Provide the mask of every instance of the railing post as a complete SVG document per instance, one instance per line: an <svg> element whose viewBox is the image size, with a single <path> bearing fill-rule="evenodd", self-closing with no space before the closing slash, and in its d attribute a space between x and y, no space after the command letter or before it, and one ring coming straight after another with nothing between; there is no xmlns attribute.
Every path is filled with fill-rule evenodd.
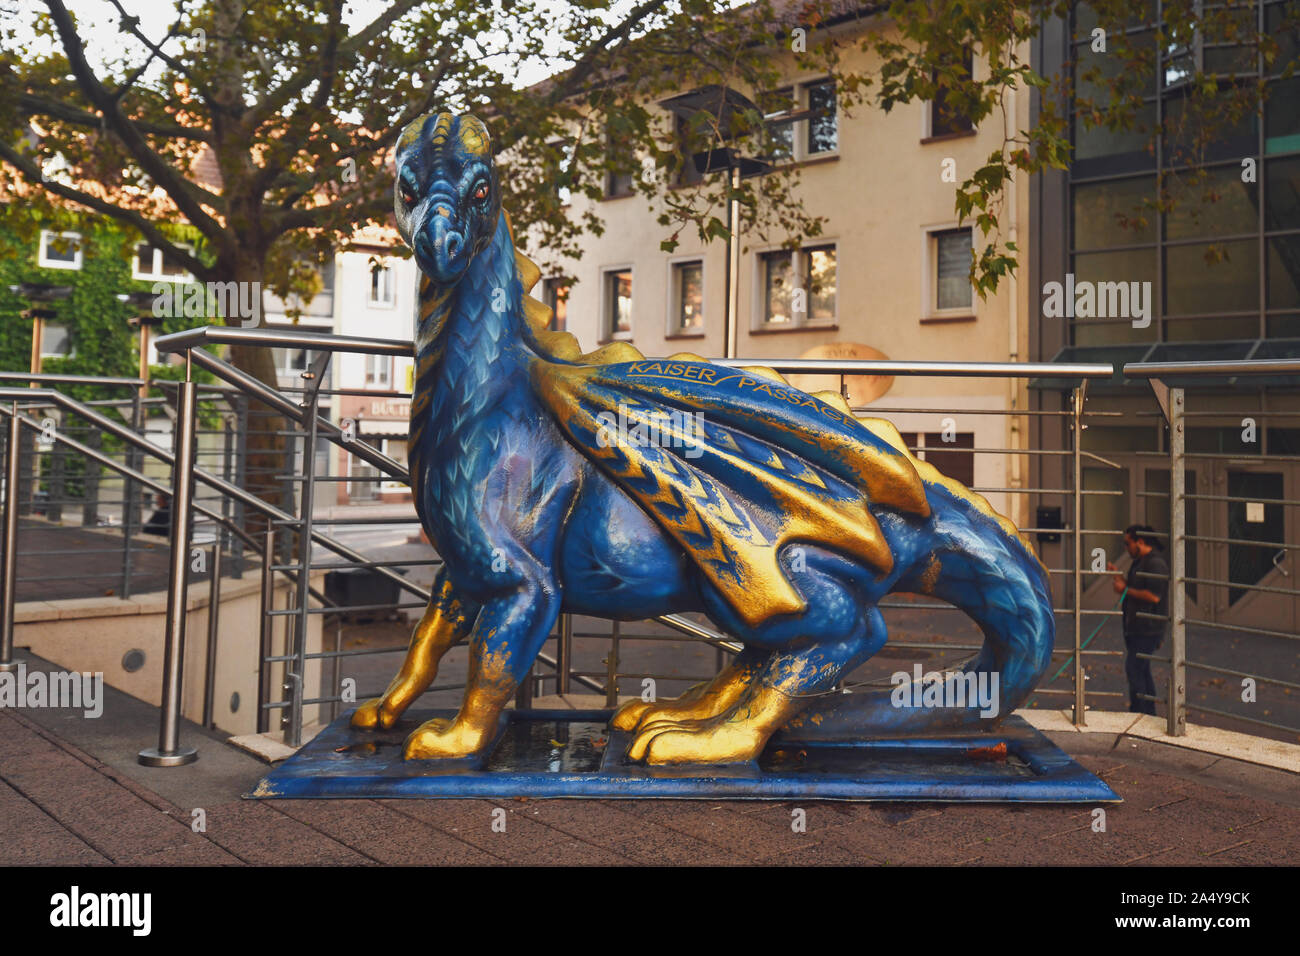
<svg viewBox="0 0 1300 956"><path fill-rule="evenodd" d="M1184 411L1185 395L1183 388L1170 388L1168 401L1170 446L1170 495L1171 517L1170 540L1171 545L1169 595L1170 633L1170 666L1168 696L1167 733L1172 736L1186 735L1186 476Z"/></svg>
<svg viewBox="0 0 1300 956"><path fill-rule="evenodd" d="M21 451L21 420L19 416L17 402L14 402L8 423L6 449L3 531L0 541L0 649L0 672L10 671L17 667L12 658L15 615L16 585L16 561L19 501L19 466Z"/></svg>
<svg viewBox="0 0 1300 956"><path fill-rule="evenodd" d="M534 673L536 661L530 667L527 673L521 681L517 689L515 699L515 706L517 710L531 709L534 695Z"/></svg>
<svg viewBox="0 0 1300 956"><path fill-rule="evenodd" d="M147 766L161 767L187 764L197 759L197 751L191 747L181 748L178 741L182 691L184 644L187 610L187 575L190 558L189 554L194 463L195 429L195 383L190 379L187 362L187 377L178 387L172 483L172 521L170 541L170 560L159 747L142 750L138 756L139 762Z"/></svg>
<svg viewBox="0 0 1300 956"><path fill-rule="evenodd" d="M228 416L222 416L223 437L222 477L225 481L233 483L234 475L233 450L234 446L234 433L232 419ZM232 501L229 496L223 495L221 499L221 514L227 523L222 525L218 532L218 543L223 549L230 550L236 537L230 530L229 525L231 518Z"/></svg>
<svg viewBox="0 0 1300 956"><path fill-rule="evenodd" d="M82 478L83 496L82 523L84 527L97 527L99 518L99 492L102 470L102 465L91 459L86 459ZM86 436L85 444L96 450L102 450L102 432L92 428Z"/></svg>
<svg viewBox="0 0 1300 956"><path fill-rule="evenodd" d="M606 662L607 668L606 675L606 707L617 707L618 701L617 671L619 665L620 623L616 620L611 622L611 643Z"/></svg>
<svg viewBox="0 0 1300 956"><path fill-rule="evenodd" d="M269 702L270 665L268 661L272 651L273 629L273 619L270 612L274 609L274 573L272 569L275 559L275 529L268 524L263 536L263 559L261 579L261 593L257 705L257 733L268 733L270 720L269 710L266 706Z"/></svg>
<svg viewBox="0 0 1300 956"><path fill-rule="evenodd" d="M132 538L136 525L135 517L140 506L140 496L141 490L133 479L125 478L123 485L123 508L122 521L123 539L122 580L119 592L124 600L129 599L131 592L131 552ZM137 390L132 393L131 429L138 435L142 435L144 418L141 392ZM126 451L126 463L128 467L137 472L142 470L143 463L141 451L133 445L128 444Z"/></svg>
<svg viewBox="0 0 1300 956"><path fill-rule="evenodd" d="M55 441L50 451L50 458L49 497L47 503L46 518L52 523L61 524L62 520L63 504L66 493L66 474L67 456L66 447L60 442Z"/></svg>
<svg viewBox="0 0 1300 956"><path fill-rule="evenodd" d="M213 716L220 610L220 601L222 566L222 550L220 533L212 548L208 601L206 664L204 689L202 722L204 727L211 729L214 725Z"/></svg>
<svg viewBox="0 0 1300 956"><path fill-rule="evenodd" d="M237 399L235 404L237 417L234 484L241 489L247 489L247 439L249 424L249 404L246 398L241 395ZM242 540L237 535L234 540L234 557L233 576L237 578L242 577L243 569L245 564ZM234 508L234 522L239 528L244 528L246 511L243 501L236 501Z"/></svg>
<svg viewBox="0 0 1300 956"><path fill-rule="evenodd" d="M572 668L572 655L573 623L571 614L561 614L560 619L560 628L557 644L556 673L556 695L567 695L570 691L570 672Z"/></svg>
<svg viewBox="0 0 1300 956"><path fill-rule="evenodd" d="M311 558L319 392L332 353L325 352L302 376L305 382L304 409L303 483L300 498L300 513L298 549L297 609L292 653L294 673L286 676L286 683L291 684L290 731L290 746L301 747L306 677L305 673L308 638Z"/></svg>
<svg viewBox="0 0 1300 956"><path fill-rule="evenodd" d="M1085 682L1086 678L1082 658L1082 626L1083 580L1082 566L1083 542L1082 452L1083 410L1086 394L1086 378L1072 392L1072 459L1073 481L1072 489L1073 505L1073 558L1072 565L1073 587L1073 658L1074 696L1072 720L1075 726L1086 725Z"/></svg>

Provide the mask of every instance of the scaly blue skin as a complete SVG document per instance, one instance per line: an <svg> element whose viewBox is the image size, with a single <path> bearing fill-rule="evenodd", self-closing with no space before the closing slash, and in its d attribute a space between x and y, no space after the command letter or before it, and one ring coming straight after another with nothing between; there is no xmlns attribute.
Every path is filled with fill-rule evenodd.
<svg viewBox="0 0 1300 956"><path fill-rule="evenodd" d="M425 276L416 345L417 369L409 448L413 492L421 522L445 563L441 576L468 611L474 660L504 661L506 691L524 678L561 612L627 620L702 610L725 632L746 644L744 660L762 663L762 681L796 697L824 693L886 643L886 630L876 604L890 590L924 591L964 609L985 631L985 647L966 668L999 673L999 719L1024 701L1048 666L1055 631L1046 574L1033 554L987 515L937 482L925 483L931 514L925 518L870 505L895 560L886 575L825 547L802 545L804 567L793 573L788 548L780 557L808 609L749 625L668 534L564 435L529 383L529 366L538 359L561 363L538 342L523 316L523 295L509 229L499 205L500 186L484 146L462 128L472 117L441 119L433 113L401 138L397 158L396 216ZM978 723L979 704L960 709L894 707L887 692L834 697L841 723L859 736L916 732ZM497 700L505 691L471 666L466 700L490 690Z"/></svg>

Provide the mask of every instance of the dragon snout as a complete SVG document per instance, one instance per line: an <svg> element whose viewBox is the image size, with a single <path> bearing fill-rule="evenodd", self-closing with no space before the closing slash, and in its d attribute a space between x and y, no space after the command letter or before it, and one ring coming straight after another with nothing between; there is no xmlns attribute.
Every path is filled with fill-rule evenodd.
<svg viewBox="0 0 1300 956"><path fill-rule="evenodd" d="M468 264L467 245L464 231L458 228L444 206L437 206L417 239L416 252L425 271L440 282L449 283L458 280Z"/></svg>

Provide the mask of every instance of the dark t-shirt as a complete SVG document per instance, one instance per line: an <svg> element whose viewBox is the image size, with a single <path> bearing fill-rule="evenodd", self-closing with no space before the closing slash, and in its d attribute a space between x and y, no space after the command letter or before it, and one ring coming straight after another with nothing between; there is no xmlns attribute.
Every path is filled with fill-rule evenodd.
<svg viewBox="0 0 1300 956"><path fill-rule="evenodd" d="M1160 597L1159 603L1154 605L1126 594L1123 604L1123 625L1125 635L1163 637L1167 628L1169 567L1162 554L1155 550L1144 556L1134 560L1127 574L1126 583L1130 592L1135 589L1148 591ZM1167 619L1162 621L1139 615L1139 612L1159 615Z"/></svg>

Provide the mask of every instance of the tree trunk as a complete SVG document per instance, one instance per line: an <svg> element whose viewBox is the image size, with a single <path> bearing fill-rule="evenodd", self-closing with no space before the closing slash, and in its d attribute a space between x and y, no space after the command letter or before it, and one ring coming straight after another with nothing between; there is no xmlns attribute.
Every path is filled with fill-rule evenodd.
<svg viewBox="0 0 1300 956"><path fill-rule="evenodd" d="M292 424L268 405L250 398L247 433L244 437L245 469L245 489L275 507L293 511L294 483L282 479L292 472L292 449L283 434ZM277 368L272 348L258 346L231 346L227 361L272 389L278 389ZM261 284L264 258L254 250L247 250L224 269L219 261L218 267L224 275L234 279L242 291L251 283L258 306L258 327L265 327L264 314L261 310ZM261 533L267 526L264 516L248 509L245 527L250 533ZM232 326L244 326L239 316L228 316L225 321ZM242 292L241 299L247 301Z"/></svg>

